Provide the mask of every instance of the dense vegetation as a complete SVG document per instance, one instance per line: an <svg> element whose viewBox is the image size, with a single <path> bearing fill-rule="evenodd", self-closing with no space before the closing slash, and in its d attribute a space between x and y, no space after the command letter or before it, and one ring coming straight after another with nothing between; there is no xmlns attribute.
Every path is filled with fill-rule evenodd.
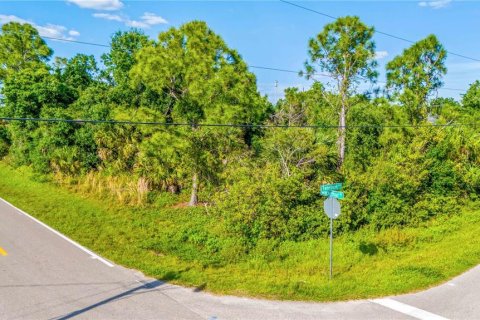
<svg viewBox="0 0 480 320"><path fill-rule="evenodd" d="M439 216L417 227L392 228L379 231L363 229L353 233L345 233L335 238L334 281L328 281L328 237L303 241L277 241L261 239L247 256L238 251L237 239L232 238L228 242L219 238L221 227L203 207L180 208L171 207L175 197L168 194L153 207L130 207L83 196L48 183L32 181L32 169L23 167L14 169L0 162L0 193L2 197L103 256L124 266L142 271L151 276L172 282L196 287L196 291L205 290L219 293L285 299L326 301L364 298L402 293L427 287L446 280L478 264L480 260L480 212L477 205L468 206L451 216Z"/></svg>
<svg viewBox="0 0 480 320"><path fill-rule="evenodd" d="M344 17L328 25L308 43L307 61L301 75L315 81L310 90L286 89L285 98L273 105L257 91L255 78L242 58L203 22L194 21L161 33L154 42L137 29L112 35L110 51L102 55L100 64L93 56L80 54L68 59L57 57L52 61L53 53L32 26L13 22L3 25L0 37L0 76L1 88L0 157L11 167L30 167L37 180L53 182L80 193L142 209L138 214L156 215L152 207L170 213L170 208L185 210L174 230L164 231L169 237L152 237L145 246L157 255L168 254L209 267L241 261L246 257L296 244L300 246L326 237L328 225L318 188L323 183L344 181L346 197L342 204L342 215L335 223L336 232L347 237L358 232L420 227L436 219L453 219L468 202L477 200L480 192L480 132L476 125L480 120L480 81L474 82L460 101L435 97L446 71L446 51L433 34L417 42L387 64L385 90L374 89L378 73L375 57L374 29L365 25L356 17ZM19 118L159 122L169 125L139 125L109 122L97 123L82 121L26 121ZM330 84L323 84L315 79L318 72L330 74ZM367 92L359 90L360 83L370 83L373 89ZM238 126L204 126L209 124L234 124ZM134 223L144 218L130 216ZM186 213L192 214L190 221L184 217Z"/></svg>

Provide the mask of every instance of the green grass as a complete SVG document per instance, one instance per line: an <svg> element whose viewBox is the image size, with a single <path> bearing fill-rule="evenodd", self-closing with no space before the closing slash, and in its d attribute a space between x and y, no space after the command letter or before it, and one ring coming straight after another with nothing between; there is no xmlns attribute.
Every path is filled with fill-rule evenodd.
<svg viewBox="0 0 480 320"><path fill-rule="evenodd" d="M414 228L386 230L378 233L365 230L335 238L334 279L328 280L328 238L313 241L276 243L267 241L260 243L254 251L245 256L235 240L221 238L222 231L217 219L204 208L174 208L160 205L138 208L121 206L112 201L96 199L61 188L51 183L34 181L29 169L15 170L0 162L0 196L94 251L123 266L140 270L150 276L184 285L197 287L217 293L280 299L326 301L366 298L415 291L440 283L480 263L480 211L473 203L457 215L439 218L420 227Z"/></svg>

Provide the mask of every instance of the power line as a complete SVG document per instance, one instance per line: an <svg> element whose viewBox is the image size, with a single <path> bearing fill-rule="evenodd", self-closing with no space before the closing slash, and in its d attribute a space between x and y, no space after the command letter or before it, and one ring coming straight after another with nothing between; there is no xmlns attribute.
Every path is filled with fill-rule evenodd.
<svg viewBox="0 0 480 320"><path fill-rule="evenodd" d="M72 43L76 43L80 44L96 46L109 48L112 46L108 45L90 42L78 41L52 37L44 37L46 36L42 37L48 39L52 40L61 41ZM256 69L268 70L273 71L288 73L293 73L298 75L299 71L292 70L273 67L260 66L248 65L248 67ZM441 90L460 91L465 92L467 91L463 89L451 88L442 87ZM311 75L317 76L328 77L333 78L333 76L329 74L321 73L315 73ZM380 83L386 84L386 82L376 81Z"/></svg>
<svg viewBox="0 0 480 320"><path fill-rule="evenodd" d="M264 124L229 124L207 123L198 124L186 123L173 123L149 121L129 121L107 120L77 119L44 118L27 118L5 117L0 117L0 121L11 122L15 121L20 122L35 122L60 123L93 124L107 124L130 125L136 126L141 125L173 127L223 127L246 128L309 128L318 129L361 128L413 128L436 127L475 127L480 126L480 124L474 123L461 124L457 123L439 124L423 124L415 125L411 124L399 125L348 125L344 126L332 125L286 125Z"/></svg>
<svg viewBox="0 0 480 320"><path fill-rule="evenodd" d="M326 17L335 20L339 17L337 17L333 16L313 9L300 5L294 3L289 1L283 0L279 0L279 1L287 4L293 6L300 8L304 10L312 12ZM393 34L378 30L375 30L376 33L380 34L406 42L414 44L416 42L399 36L393 35ZM468 59L473 61L480 62L480 59L475 58L456 53L455 52L447 51L448 54L466 59Z"/></svg>
<svg viewBox="0 0 480 320"><path fill-rule="evenodd" d="M249 68L259 69L266 70L282 72L289 73L294 73L298 75L299 75L300 71L291 70L287 69L282 69L274 67L256 66L252 65L248 65ZM311 75L318 76L328 77L332 78L333 76L329 74L321 73L314 73Z"/></svg>
<svg viewBox="0 0 480 320"><path fill-rule="evenodd" d="M82 44L95 46L104 47L110 48L110 45L101 44L89 42L80 41L67 39L51 37L46 36L42 36L42 38L58 41L60 41L72 43Z"/></svg>
<svg viewBox="0 0 480 320"><path fill-rule="evenodd" d="M249 65L250 68L261 69L275 71L289 73L294 73L299 74L299 71L290 70L286 69L281 69L272 67L268 67L256 66ZM444 90L455 91L466 92L466 90L457 88L441 87L443 88L439 88L439 90ZM329 75L331 74L319 73L313 73L312 75L316 76L320 76L333 78L335 76ZM377 81L377 83L383 84L387 85L387 82L383 81ZM368 80L368 78L363 78L364 80Z"/></svg>

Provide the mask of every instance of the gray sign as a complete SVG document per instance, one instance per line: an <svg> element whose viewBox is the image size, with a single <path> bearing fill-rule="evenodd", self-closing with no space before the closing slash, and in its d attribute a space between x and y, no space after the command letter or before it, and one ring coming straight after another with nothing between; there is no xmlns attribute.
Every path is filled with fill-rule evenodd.
<svg viewBox="0 0 480 320"><path fill-rule="evenodd" d="M334 219L338 218L341 212L340 208L340 204L338 200L334 198L330 197L325 200L324 201L324 209L326 214L329 218Z"/></svg>

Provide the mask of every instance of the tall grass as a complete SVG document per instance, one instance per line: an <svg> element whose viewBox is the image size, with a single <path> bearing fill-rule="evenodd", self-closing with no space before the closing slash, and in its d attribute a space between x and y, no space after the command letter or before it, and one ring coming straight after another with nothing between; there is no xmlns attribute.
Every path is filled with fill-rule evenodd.
<svg viewBox="0 0 480 320"><path fill-rule="evenodd" d="M112 200L121 204L135 206L147 204L148 193L152 190L149 181L143 177L137 178L125 174L112 176L100 172L91 171L83 176L74 177L57 173L54 177L56 183L78 193L101 199Z"/></svg>

